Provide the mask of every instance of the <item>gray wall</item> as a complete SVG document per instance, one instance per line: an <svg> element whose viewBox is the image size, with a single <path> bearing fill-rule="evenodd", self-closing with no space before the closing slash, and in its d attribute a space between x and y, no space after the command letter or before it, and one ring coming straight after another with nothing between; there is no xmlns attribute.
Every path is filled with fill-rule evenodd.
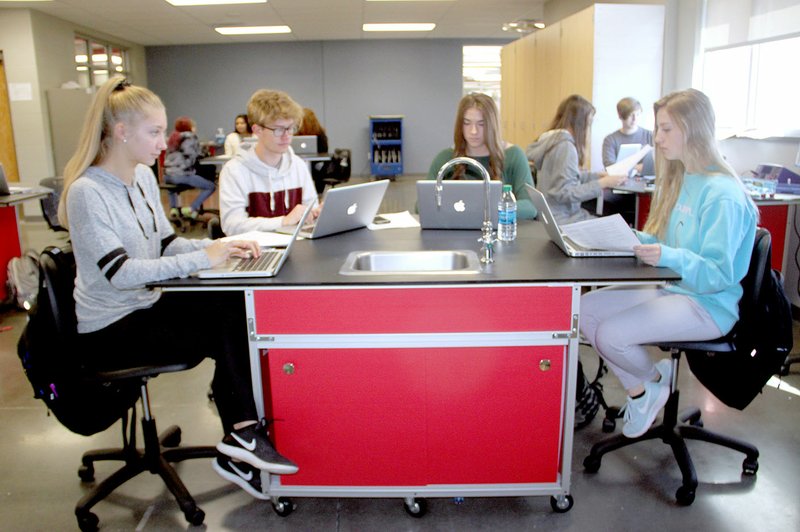
<svg viewBox="0 0 800 532"><path fill-rule="evenodd" d="M259 88L272 88L286 91L301 104L313 109L327 129L330 148L350 148L353 152L353 174L369 175L369 115L404 115L404 170L406 174L426 173L435 154L444 147L451 145L455 111L462 92L462 46L466 44L504 44L509 41L413 40L361 40L287 43L264 43L188 46L147 47L146 52L149 87L161 96L167 108L169 121L180 115L189 115L197 122L200 138L211 138L219 126L231 132L235 115L244 111L250 95Z"/></svg>

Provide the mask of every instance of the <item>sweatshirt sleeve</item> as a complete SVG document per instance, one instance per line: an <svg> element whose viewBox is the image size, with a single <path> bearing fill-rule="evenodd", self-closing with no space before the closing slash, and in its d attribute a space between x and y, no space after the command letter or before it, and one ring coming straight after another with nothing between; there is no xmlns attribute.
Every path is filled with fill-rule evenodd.
<svg viewBox="0 0 800 532"><path fill-rule="evenodd" d="M114 226L114 220L100 190L92 187L74 185L70 190L68 202L68 213L70 221L70 233L76 245L88 259L88 263L96 266L114 288L122 290L127 289L142 288L148 283L178 277L186 277L200 269L210 267L210 262L206 253L201 249L168 257L162 256L150 258L132 257Z"/></svg>
<svg viewBox="0 0 800 532"><path fill-rule="evenodd" d="M661 255L658 265L673 269L682 276L679 286L698 294L718 292L737 282L734 272L734 259L746 232L745 221L753 221L743 205L728 199L721 199L703 207L701 212L698 230L700 241L698 253L685 248L670 247L662 244Z"/></svg>
<svg viewBox="0 0 800 532"><path fill-rule="evenodd" d="M581 170L578 165L578 156L577 151L571 143L561 142L555 146L545 158L552 161L549 185L546 193L559 203L563 204L580 203L598 197L602 191L597 179L593 179L594 174ZM549 166L546 160L543 166Z"/></svg>

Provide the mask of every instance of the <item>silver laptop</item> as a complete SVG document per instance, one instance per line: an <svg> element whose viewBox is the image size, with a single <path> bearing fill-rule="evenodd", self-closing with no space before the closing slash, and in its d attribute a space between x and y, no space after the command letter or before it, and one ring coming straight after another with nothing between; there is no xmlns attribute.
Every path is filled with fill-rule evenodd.
<svg viewBox="0 0 800 532"><path fill-rule="evenodd" d="M5 173L4 169L2 164L0 162L0 196L25 193L31 192L33 190L31 187L15 186L9 186Z"/></svg>
<svg viewBox="0 0 800 532"><path fill-rule="evenodd" d="M541 192L530 185L526 184L529 195L534 205L538 211L538 219L543 223L550 238L566 255L577 258L588 257L630 257L634 256L633 251L602 250L590 249L584 248L573 242L569 238L562 234L561 230L555 220L544 196Z"/></svg>
<svg viewBox="0 0 800 532"><path fill-rule="evenodd" d="M371 182L343 187L330 188L326 193L319 216L313 224L309 224L302 228L300 236L311 239L317 238L365 227L374 220L389 184L389 180L379 180ZM278 230L278 232L288 232L294 227L290 226Z"/></svg>
<svg viewBox="0 0 800 532"><path fill-rule="evenodd" d="M443 186L441 208L437 204L435 190L436 180L418 180L416 184L420 225L422 229L481 229L484 218L484 182L475 180L443 180ZM490 181L489 211L493 227L497 227L497 208L502 192L502 181Z"/></svg>
<svg viewBox="0 0 800 532"><path fill-rule="evenodd" d="M290 252L300 233L299 229L302 225L316 203L315 201L306 210L290 241L285 248L264 248L258 258L232 258L213 268L198 271L196 276L202 279L235 278L272 277L277 275L288 257Z"/></svg>
<svg viewBox="0 0 800 532"><path fill-rule="evenodd" d="M301 135L299 136L294 136L291 141L291 145L294 152L299 155L308 154L318 154L317 143L317 135Z"/></svg>

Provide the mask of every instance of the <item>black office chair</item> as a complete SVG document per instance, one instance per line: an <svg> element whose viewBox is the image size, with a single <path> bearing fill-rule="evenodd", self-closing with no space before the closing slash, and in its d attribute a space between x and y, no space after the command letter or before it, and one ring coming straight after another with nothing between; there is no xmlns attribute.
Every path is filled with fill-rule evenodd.
<svg viewBox="0 0 800 532"><path fill-rule="evenodd" d="M84 531L97 529L100 519L90 510L94 505L105 498L126 481L146 471L160 476L177 501L187 521L194 525L202 524L205 516L183 484L171 463L197 458L214 458L216 451L215 446L189 447L179 447L181 440L181 429L174 425L159 435L151 412L147 384L148 380L160 374L181 371L192 368L195 364L172 364L161 366L148 366L101 372L82 371L83 382L106 383L129 381L138 382L143 413L141 422L144 447L138 450L136 441L135 404L129 411L121 411L123 444L121 448L89 451L84 454L78 474L83 482L94 481L94 463L98 461L117 460L125 462L122 467L103 481L93 486L76 505L75 512L80 529ZM62 348L65 355L77 349L77 324L73 294L75 275L74 257L69 246L62 249L49 247L40 255L40 270L47 287L54 318L60 330L68 340ZM131 429L126 433L129 424Z"/></svg>
<svg viewBox="0 0 800 532"><path fill-rule="evenodd" d="M325 176L323 179L323 189L328 186L333 187L337 185L349 181L351 174L351 149L335 149L330 161L327 164Z"/></svg>
<svg viewBox="0 0 800 532"><path fill-rule="evenodd" d="M677 387L678 370L681 353L686 353L690 365L694 357L704 357L711 353L723 353L736 351L737 332L749 330L749 325L740 319L729 334L717 339L698 342L669 342L650 344L670 353L672 360L672 371L671 392L665 407L662 424L653 426L639 438L628 438L621 434L606 439L595 444L583 462L585 470L590 473L596 473L600 468L602 457L607 453L645 440L660 439L671 447L682 475L682 484L676 492L676 502L685 506L694 502L698 482L696 472L690 455L685 443L686 439L704 441L738 451L746 455L742 465L742 474L751 476L757 473L759 452L752 444L704 429L700 410L694 407L678 414L679 391ZM743 295L739 304L740 309L747 307L756 308L765 273L770 271L771 236L767 230L758 228L748 272L742 281Z"/></svg>
<svg viewBox="0 0 800 532"><path fill-rule="evenodd" d="M226 236L221 227L221 222L219 217L215 216L209 219L207 227L208 231L208 237L213 240L221 238Z"/></svg>
<svg viewBox="0 0 800 532"><path fill-rule="evenodd" d="M62 231L66 232L68 230L59 224L58 217L58 206L63 188L63 178L59 177L51 177L40 180L39 185L53 190L52 194L45 196L40 199L40 204L44 218L50 229L57 232Z"/></svg>

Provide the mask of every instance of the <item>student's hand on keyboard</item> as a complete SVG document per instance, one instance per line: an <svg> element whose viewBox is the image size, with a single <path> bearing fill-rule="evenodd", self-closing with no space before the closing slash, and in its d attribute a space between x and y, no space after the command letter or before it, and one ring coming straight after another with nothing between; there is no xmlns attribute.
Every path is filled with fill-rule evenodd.
<svg viewBox="0 0 800 532"><path fill-rule="evenodd" d="M213 243L206 247L205 250L209 258L212 267L222 263L231 257L248 258L257 258L260 254L260 249L257 243L253 241L245 241L239 240L231 241L215 240Z"/></svg>

